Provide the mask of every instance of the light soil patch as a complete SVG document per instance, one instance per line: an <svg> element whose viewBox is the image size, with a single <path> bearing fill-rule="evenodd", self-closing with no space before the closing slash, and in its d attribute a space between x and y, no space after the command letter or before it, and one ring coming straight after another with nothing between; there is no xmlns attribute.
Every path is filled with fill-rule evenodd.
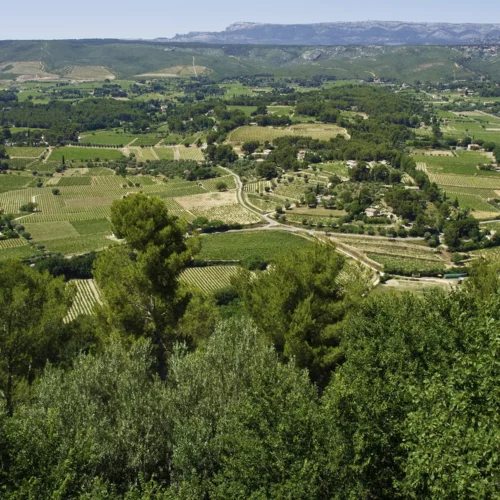
<svg viewBox="0 0 500 500"><path fill-rule="evenodd" d="M17 78L17 81L37 80L52 79L58 79L59 75L49 73L45 71L45 67L41 61L22 61L20 62L10 62L0 63L0 73L22 75Z"/></svg>
<svg viewBox="0 0 500 500"><path fill-rule="evenodd" d="M111 73L108 69L102 66L72 66L66 74L64 75L68 78L79 80L96 80L115 79L115 75Z"/></svg>
<svg viewBox="0 0 500 500"><path fill-rule="evenodd" d="M454 115L461 116L468 116L473 117L484 116L483 113L482 113L478 111L457 111L452 113L456 114Z"/></svg>
<svg viewBox="0 0 500 500"><path fill-rule="evenodd" d="M490 131L500 131L500 128L488 128L485 130Z"/></svg>
<svg viewBox="0 0 500 500"><path fill-rule="evenodd" d="M174 198L174 200L186 210L207 209L215 207L232 205L237 204L237 200L236 193L228 191L226 192L220 192L210 193Z"/></svg>
<svg viewBox="0 0 500 500"><path fill-rule="evenodd" d="M295 207L294 209L286 213L302 215L319 216L330 216L336 217L346 215L347 212L343 210L334 210L322 208Z"/></svg>
<svg viewBox="0 0 500 500"><path fill-rule="evenodd" d="M412 71L413 72L418 72L438 66L443 66L446 64L443 62L434 62L436 63L431 63L423 64L414 68Z"/></svg>
<svg viewBox="0 0 500 500"><path fill-rule="evenodd" d="M89 173L89 168L85 167L81 167L83 168L70 168L68 169L64 172L64 176L77 176L84 175Z"/></svg>
<svg viewBox="0 0 500 500"><path fill-rule="evenodd" d="M88 198L74 199L70 199L65 201L66 207L70 208L93 207L98 207L109 206L114 201L121 198L120 196L110 196L108 197Z"/></svg>
<svg viewBox="0 0 500 500"><path fill-rule="evenodd" d="M178 65L180 66L175 66L152 72L139 75L137 76L148 77L165 77L169 78L197 76L205 76L213 72L208 68L203 66L193 65Z"/></svg>

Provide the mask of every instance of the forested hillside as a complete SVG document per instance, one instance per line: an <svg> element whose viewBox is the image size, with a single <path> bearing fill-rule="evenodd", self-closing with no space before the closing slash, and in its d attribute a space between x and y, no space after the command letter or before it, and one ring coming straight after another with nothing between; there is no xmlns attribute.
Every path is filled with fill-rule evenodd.
<svg viewBox="0 0 500 500"><path fill-rule="evenodd" d="M498 77L500 70L497 45L457 46L406 46L396 47L369 45L328 46L302 45L283 46L263 45L214 45L195 43L179 43L158 41L81 40L77 41L0 41L0 79L79 80L103 80L107 78L127 78L138 75L175 77L210 75L214 78L220 78L256 74L266 74L284 77L311 77L315 75L329 75L341 79L378 79L401 81L450 81L454 79L469 79L484 76Z"/></svg>
<svg viewBox="0 0 500 500"><path fill-rule="evenodd" d="M13 261L3 262L0 275L0 386L3 402L0 418L0 488L3 498L47 498L57 494L65 498L366 498L484 498L496 496L498 461L494 437L499 433L497 388L498 370L499 288L498 263L476 262L467 286L450 294L434 291L422 297L409 294L367 295L372 283L360 269L348 269L346 260L329 246L319 244L277 260L269 272L257 275L241 271L234 281L234 288L209 297L184 287L178 279L182 270L199 250L199 240L185 237L184 223L170 216L161 199L138 194L114 203L111 216L116 235L128 243L100 253L92 271L103 295L93 315L68 324L63 322L75 292L59 278Z"/></svg>

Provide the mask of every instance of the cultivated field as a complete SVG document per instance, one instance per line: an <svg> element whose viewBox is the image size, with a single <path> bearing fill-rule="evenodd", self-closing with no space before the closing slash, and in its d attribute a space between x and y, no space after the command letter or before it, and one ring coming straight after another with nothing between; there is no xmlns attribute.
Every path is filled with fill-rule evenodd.
<svg viewBox="0 0 500 500"><path fill-rule="evenodd" d="M450 156L428 155L413 155L417 164L425 164L426 169L429 173L436 174L440 173L445 174L467 175L474 176L486 176L496 178L500 181L500 173L494 171L480 170L477 165L490 164L492 160L491 154L473 151L457 151L454 155Z"/></svg>
<svg viewBox="0 0 500 500"><path fill-rule="evenodd" d="M188 268L180 276L181 281L192 286L200 289L205 292L212 292L228 286L231 284L231 279L238 271L238 266L206 266L208 267Z"/></svg>
<svg viewBox="0 0 500 500"><path fill-rule="evenodd" d="M208 261L235 261L239 262L248 258L252 258L256 257L270 261L274 260L280 256L288 253L306 248L313 244L311 241L298 235L283 231L252 231L243 233L224 233L204 236L202 239L202 247L199 258Z"/></svg>
<svg viewBox="0 0 500 500"><path fill-rule="evenodd" d="M87 280L72 280L69 282L76 287L76 295L74 299L73 304L68 313L67 317L65 318L65 322L71 322L81 315L92 315L94 308L97 304L101 304L100 293L94 280L89 279Z"/></svg>
<svg viewBox="0 0 500 500"><path fill-rule="evenodd" d="M62 162L63 156L66 161L79 161L88 160L92 161L117 160L123 158L123 153L118 149L94 148L74 147L69 146L67 147L55 148L50 156L50 160Z"/></svg>
<svg viewBox="0 0 500 500"><path fill-rule="evenodd" d="M31 158L35 159L42 155L47 148L41 147L5 147L6 151L10 158Z"/></svg>
<svg viewBox="0 0 500 500"><path fill-rule="evenodd" d="M109 221L111 203L130 193L141 192L162 198L172 214L190 221L199 216L220 220L227 223L254 224L260 222L259 217L237 203L234 178L229 175L197 182L191 182L179 179L163 179L142 175L121 177L117 175L110 169L99 167L95 168L73 168L51 177L34 177L25 172L0 176L0 209L5 213L17 215L31 237L34 244L46 250L66 254L76 254L104 248L116 243L111 236L111 229ZM33 214L20 213L20 207L30 202L36 203L36 210ZM228 185L228 191L219 194L215 185L222 180ZM23 243L22 256L28 256L37 250ZM0 253L11 250L11 245L19 245L10 242L0 247ZM38 179L43 179L44 187L34 187ZM59 191L58 195L52 192L55 186Z"/></svg>
<svg viewBox="0 0 500 500"><path fill-rule="evenodd" d="M243 143L249 141L258 141L262 143L269 141L271 142L277 138L291 135L312 137L313 139L327 140L338 135L348 136L345 129L334 125L320 124L297 124L289 127L278 128L272 127L246 126L241 127L231 132L228 137L228 142L233 143Z"/></svg>

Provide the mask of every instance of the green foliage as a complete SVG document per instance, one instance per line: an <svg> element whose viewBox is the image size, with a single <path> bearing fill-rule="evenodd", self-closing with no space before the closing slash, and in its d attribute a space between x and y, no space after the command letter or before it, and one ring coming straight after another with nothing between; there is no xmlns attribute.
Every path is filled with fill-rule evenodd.
<svg viewBox="0 0 500 500"><path fill-rule="evenodd" d="M104 314L108 322L125 334L139 337L145 335L153 339L156 350L158 371L162 380L166 379L166 355L172 351L172 343L175 336L173 329L183 313L186 305L186 298L179 293L179 276L197 250L197 241L195 237L186 242L185 234L187 229L185 223L170 215L166 206L161 199L154 197L149 198L143 194L136 194L114 202L111 208L111 220L116 236L125 239L129 247L116 247L99 255L95 267L95 277L102 291L102 295L105 305Z"/></svg>
<svg viewBox="0 0 500 500"><path fill-rule="evenodd" d="M149 479L154 475L158 480L164 480L168 472L164 465L167 461L170 444L169 436L171 423L167 410L166 387L157 380L150 380L151 367L150 346L145 342L137 342L128 353L118 342L114 342L99 356L82 356L76 360L73 368L67 372L48 367L36 388L31 402L20 407L8 424L5 432L11 449L8 486L14 497L48 498L56 494L69 498L87 494L101 481L122 492L135 484L140 474Z"/></svg>
<svg viewBox="0 0 500 500"><path fill-rule="evenodd" d="M63 328L63 320L71 304L72 290L65 287L62 279L54 279L47 273L42 274L16 261L7 261L1 265L0 272L0 349L0 393L8 411L12 411L18 386L23 382L32 382L38 370L42 368L48 359L57 359L59 338Z"/></svg>
<svg viewBox="0 0 500 500"><path fill-rule="evenodd" d="M297 371L293 366L280 364L272 349L268 348L257 331L244 320L220 324L205 349L183 358L178 355L173 359L171 376L173 407L175 454L173 460L174 477L173 492L177 497L194 498L210 497L223 498L248 498L254 496L265 498L302 498L315 495L317 489L314 463L311 459L314 453L314 442L316 394L305 373Z"/></svg>
<svg viewBox="0 0 500 500"><path fill-rule="evenodd" d="M329 378L330 370L342 359L342 352L339 348L339 333L338 326L348 309L354 305L362 293L367 290L368 284L361 274L351 272L350 280L344 282L341 276L345 266L345 259L334 251L333 247L326 245L315 245L311 249L298 253L292 253L278 261L270 271L255 278L249 271L241 273L235 283L249 313L259 328L287 359L294 359L300 367L308 368L313 379L322 383Z"/></svg>

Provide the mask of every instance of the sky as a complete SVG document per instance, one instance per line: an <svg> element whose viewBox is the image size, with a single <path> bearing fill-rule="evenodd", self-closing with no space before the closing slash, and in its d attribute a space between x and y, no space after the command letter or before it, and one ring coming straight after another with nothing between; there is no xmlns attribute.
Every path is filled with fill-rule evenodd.
<svg viewBox="0 0 500 500"><path fill-rule="evenodd" d="M221 31L234 22L264 22L282 24L300 24L320 22L380 20L411 21L500 23L500 0L483 0L477 10L469 0L420 0L412 2L401 0L391 0L380 2L372 0L358 0L346 2L339 0L255 0L248 2L233 0L189 0L189 2L165 0L148 0L144 3L130 0L86 0L82 2L70 2L66 0L23 0L7 2L0 9L0 39L136 38L168 37L193 31Z"/></svg>

